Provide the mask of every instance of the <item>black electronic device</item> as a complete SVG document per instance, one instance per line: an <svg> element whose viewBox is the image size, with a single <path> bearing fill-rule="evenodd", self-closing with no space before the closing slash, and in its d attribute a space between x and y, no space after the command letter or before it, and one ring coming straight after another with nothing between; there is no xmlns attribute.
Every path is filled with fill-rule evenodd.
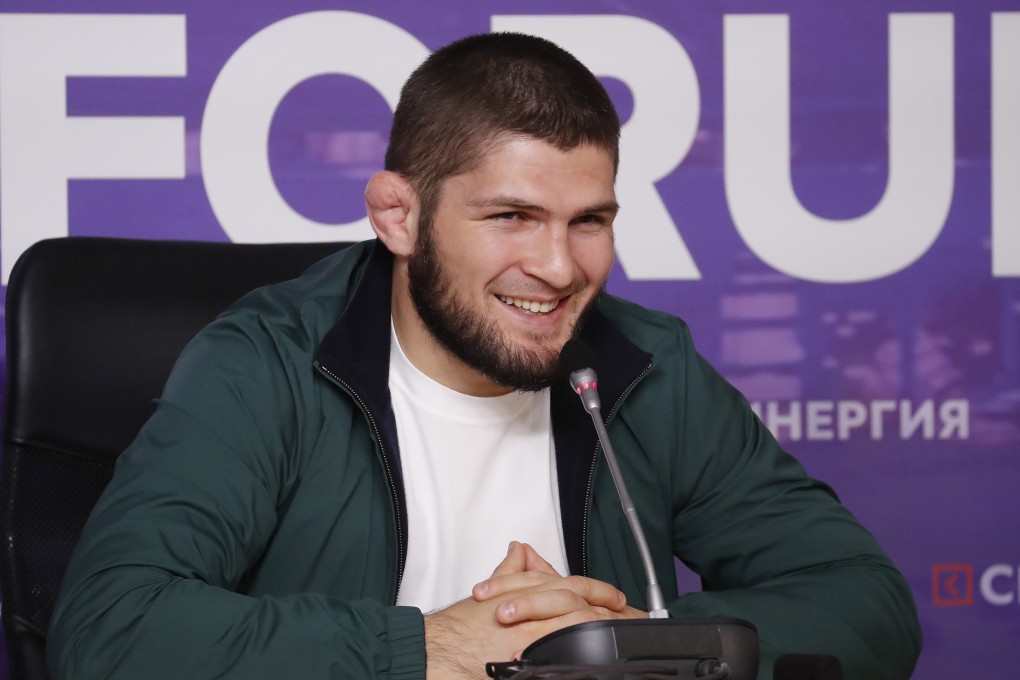
<svg viewBox="0 0 1020 680"><path fill-rule="evenodd" d="M749 622L740 619L691 617L681 618L598 621L574 625L544 636L525 649L519 661L486 664L488 674L497 680L510 680L572 678L593 678L597 680L620 680L634 678L675 678L679 680L756 680L759 654L757 631Z"/></svg>

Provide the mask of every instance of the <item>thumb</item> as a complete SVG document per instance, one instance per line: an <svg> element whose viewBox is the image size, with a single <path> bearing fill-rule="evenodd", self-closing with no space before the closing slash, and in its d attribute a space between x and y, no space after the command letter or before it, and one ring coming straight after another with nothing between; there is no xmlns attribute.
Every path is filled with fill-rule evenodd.
<svg viewBox="0 0 1020 680"><path fill-rule="evenodd" d="M535 571L560 576L560 575L551 564L538 554L536 550L529 544L523 544L523 548L526 556L524 571Z"/></svg>
<svg viewBox="0 0 1020 680"><path fill-rule="evenodd" d="M506 556L494 570L490 578L508 574L526 571L528 567L528 551L531 547L516 541L511 541L508 547L508 551Z"/></svg>

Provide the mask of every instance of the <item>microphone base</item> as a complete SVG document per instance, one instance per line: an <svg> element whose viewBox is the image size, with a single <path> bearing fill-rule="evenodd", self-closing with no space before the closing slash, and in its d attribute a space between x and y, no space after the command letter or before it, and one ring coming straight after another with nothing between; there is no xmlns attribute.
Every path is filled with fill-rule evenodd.
<svg viewBox="0 0 1020 680"><path fill-rule="evenodd" d="M729 680L756 680L759 658L757 631L753 624L745 620L721 617L689 617L685 618L598 621L579 624L556 631L537 640L524 650L520 661L486 664L489 676L498 680L509 680L522 670L540 674L542 666L578 666L591 667L591 677L601 680L620 680L631 677L637 677L624 669L632 666L635 673L649 673L649 666L675 671L677 679L705 677L711 676L712 660L723 662L730 668ZM597 667L605 667L606 673L600 673Z"/></svg>

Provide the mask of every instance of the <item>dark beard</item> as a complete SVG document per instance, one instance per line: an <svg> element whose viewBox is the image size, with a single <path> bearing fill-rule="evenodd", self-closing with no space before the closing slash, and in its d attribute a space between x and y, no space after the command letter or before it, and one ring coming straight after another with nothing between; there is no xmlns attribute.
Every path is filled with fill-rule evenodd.
<svg viewBox="0 0 1020 680"><path fill-rule="evenodd" d="M423 218L419 227L419 235L414 251L408 259L409 294L416 311L426 328L445 350L501 387L511 390L536 392L550 386L557 374L558 350L533 350L511 343L502 333L497 324L470 312L464 308L450 291L449 277L438 257L430 223ZM596 304L596 295L582 312L573 332L575 336Z"/></svg>

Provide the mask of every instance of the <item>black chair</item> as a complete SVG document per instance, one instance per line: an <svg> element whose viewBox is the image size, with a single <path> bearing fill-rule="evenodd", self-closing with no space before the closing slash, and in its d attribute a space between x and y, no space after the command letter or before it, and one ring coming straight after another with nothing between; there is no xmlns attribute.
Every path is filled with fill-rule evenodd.
<svg viewBox="0 0 1020 680"><path fill-rule="evenodd" d="M114 462L147 419L177 356L194 334L243 293L266 284L293 278L315 261L348 245L343 243L242 245L225 243L135 240L79 237L38 242L22 255L14 268L7 291L7 376L0 509L3 544L0 550L0 584L9 663L13 680L46 680L45 650L47 629L66 566L90 510L111 477Z"/></svg>

